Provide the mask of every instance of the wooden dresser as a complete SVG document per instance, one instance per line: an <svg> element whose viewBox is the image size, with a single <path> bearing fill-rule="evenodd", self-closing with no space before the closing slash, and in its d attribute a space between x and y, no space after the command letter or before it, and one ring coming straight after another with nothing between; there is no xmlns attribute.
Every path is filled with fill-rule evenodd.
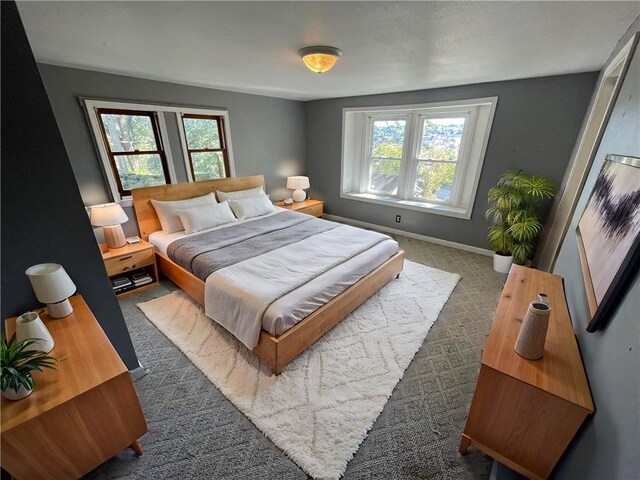
<svg viewBox="0 0 640 480"><path fill-rule="evenodd" d="M547 478L586 417L595 410L568 310L561 277L520 266L513 265L501 297L484 351L476 388L460 444L459 452L465 454L470 444L507 466L531 479ZM547 294L552 308L543 359L531 361L520 357L513 348L529 304L541 292Z"/></svg>
<svg viewBox="0 0 640 480"><path fill-rule="evenodd" d="M17 401L8 401L3 396L1 406L1 431L2 465L15 479L66 479L79 478L130 445L138 454L142 453L137 441L148 430L130 374L81 296L69 298L74 310L70 316L53 320L46 314L39 314L55 340L55 347L49 354L59 359L58 371L34 372L35 388L30 397ZM15 332L15 317L6 321L7 336Z"/></svg>

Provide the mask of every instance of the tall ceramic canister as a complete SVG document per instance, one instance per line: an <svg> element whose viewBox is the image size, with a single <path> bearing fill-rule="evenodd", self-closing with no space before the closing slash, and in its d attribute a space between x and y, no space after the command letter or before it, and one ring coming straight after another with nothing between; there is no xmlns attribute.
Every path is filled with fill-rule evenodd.
<svg viewBox="0 0 640 480"><path fill-rule="evenodd" d="M551 310L547 295L541 292L537 299L530 303L527 314L522 325L514 347L516 353L525 358L531 360L535 360L539 359L543 356L545 343Z"/></svg>

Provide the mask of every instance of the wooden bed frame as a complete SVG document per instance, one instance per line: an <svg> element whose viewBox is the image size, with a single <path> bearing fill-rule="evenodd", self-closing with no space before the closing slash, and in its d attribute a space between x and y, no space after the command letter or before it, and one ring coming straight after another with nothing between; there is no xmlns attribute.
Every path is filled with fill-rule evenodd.
<svg viewBox="0 0 640 480"><path fill-rule="evenodd" d="M276 337L262 329L259 341L253 352L268 363L275 375L280 374L284 366L296 357L394 277L398 277L403 268L404 252L400 251L380 266L280 336ZM265 187L264 178L261 174L247 177L231 178L140 188L132 190L133 201L141 237L147 241L150 234L161 229L161 225L150 200L180 200L204 195L219 190L227 192L254 188L258 186ZM156 251L156 258L159 271L171 280L201 305L204 305L205 282L171 260L165 255Z"/></svg>

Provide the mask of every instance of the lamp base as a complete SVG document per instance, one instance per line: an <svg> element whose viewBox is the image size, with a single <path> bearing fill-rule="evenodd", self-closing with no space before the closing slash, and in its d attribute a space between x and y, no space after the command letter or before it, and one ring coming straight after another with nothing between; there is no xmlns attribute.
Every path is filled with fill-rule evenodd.
<svg viewBox="0 0 640 480"><path fill-rule="evenodd" d="M107 245L110 249L120 248L126 245L126 238L123 231L121 225L116 225L112 226L103 226L105 241Z"/></svg>
<svg viewBox="0 0 640 480"><path fill-rule="evenodd" d="M296 202L302 202L304 201L306 197L306 193L304 190L300 189L296 189L293 193L293 200Z"/></svg>
<svg viewBox="0 0 640 480"><path fill-rule="evenodd" d="M48 313L51 318L61 318L65 317L69 315L73 312L73 308L70 303L68 299L62 301L57 303L47 304L48 309Z"/></svg>

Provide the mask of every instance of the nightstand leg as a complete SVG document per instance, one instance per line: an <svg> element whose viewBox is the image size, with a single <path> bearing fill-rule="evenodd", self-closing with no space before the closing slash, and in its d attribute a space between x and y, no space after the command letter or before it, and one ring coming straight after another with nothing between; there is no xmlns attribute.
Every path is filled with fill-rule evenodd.
<svg viewBox="0 0 640 480"><path fill-rule="evenodd" d="M141 447L137 440L130 445L130 446L138 456L144 455Z"/></svg>
<svg viewBox="0 0 640 480"><path fill-rule="evenodd" d="M469 437L462 433L459 448L459 453L463 455L467 453L468 448L470 445L471 441L470 437Z"/></svg>

